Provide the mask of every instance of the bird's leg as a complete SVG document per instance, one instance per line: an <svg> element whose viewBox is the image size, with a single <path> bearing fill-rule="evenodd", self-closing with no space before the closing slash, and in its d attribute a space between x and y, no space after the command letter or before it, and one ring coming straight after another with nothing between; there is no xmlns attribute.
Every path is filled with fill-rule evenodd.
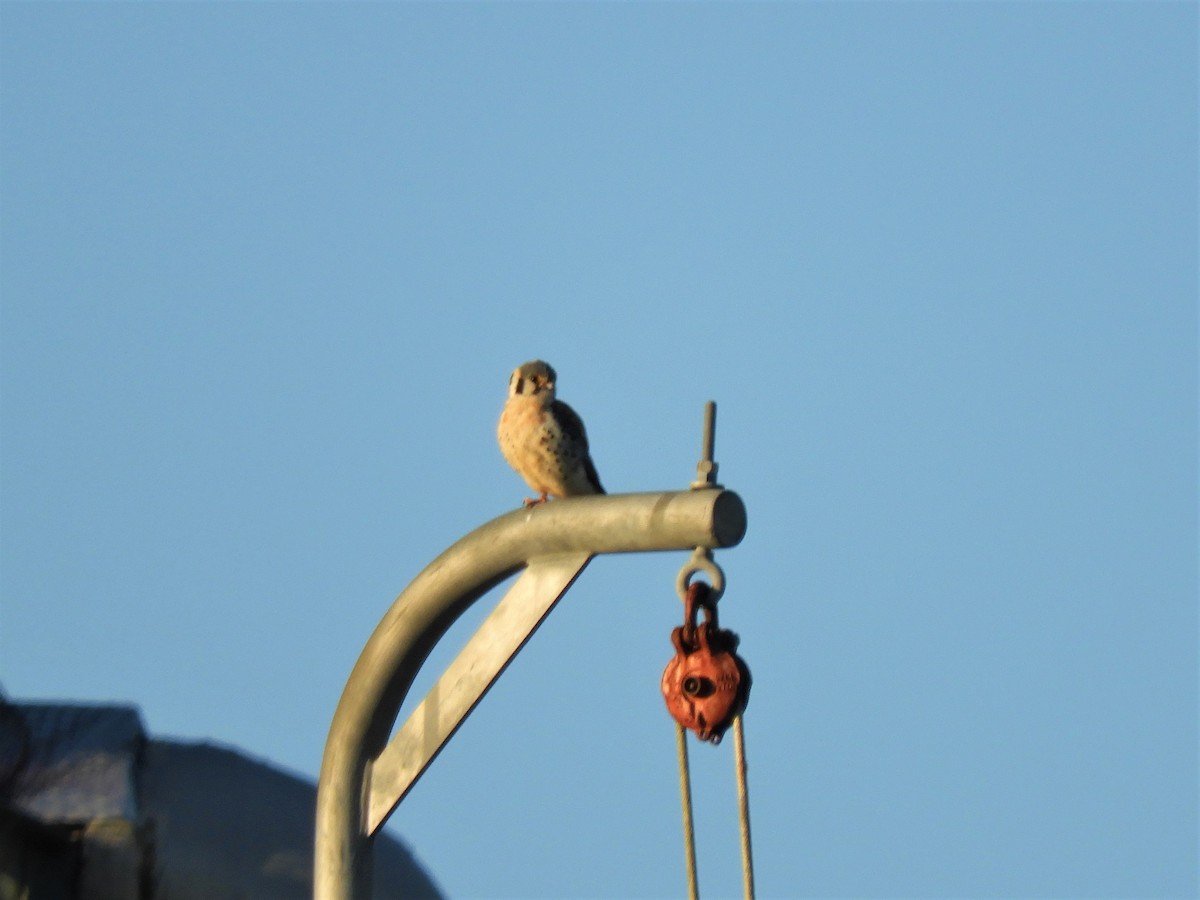
<svg viewBox="0 0 1200 900"><path fill-rule="evenodd" d="M548 498L548 494L543 491L538 499L529 498L525 498L523 502L525 507L527 508L547 502Z"/></svg>

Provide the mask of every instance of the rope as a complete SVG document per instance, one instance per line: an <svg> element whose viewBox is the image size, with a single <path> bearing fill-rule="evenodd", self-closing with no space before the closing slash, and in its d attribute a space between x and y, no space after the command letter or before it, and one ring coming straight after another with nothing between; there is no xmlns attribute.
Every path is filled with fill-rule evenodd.
<svg viewBox="0 0 1200 900"><path fill-rule="evenodd" d="M747 785L747 767L745 755L742 715L738 713L733 719L735 763L739 809L744 893L746 900L754 900L754 880L751 847L748 794Z"/></svg>
<svg viewBox="0 0 1200 900"><path fill-rule="evenodd" d="M698 900L697 873L694 830L686 732L683 726L677 723L677 743L679 763L686 866L687 870L689 896L690 900Z"/></svg>

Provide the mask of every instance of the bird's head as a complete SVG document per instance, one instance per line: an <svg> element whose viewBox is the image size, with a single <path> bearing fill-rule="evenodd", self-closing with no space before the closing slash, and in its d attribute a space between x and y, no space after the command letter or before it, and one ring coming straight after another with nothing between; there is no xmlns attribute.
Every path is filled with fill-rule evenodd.
<svg viewBox="0 0 1200 900"><path fill-rule="evenodd" d="M544 404L550 404L555 398L556 372L547 362L535 360L523 364L513 371L510 377L508 391L509 397L520 396L536 397Z"/></svg>

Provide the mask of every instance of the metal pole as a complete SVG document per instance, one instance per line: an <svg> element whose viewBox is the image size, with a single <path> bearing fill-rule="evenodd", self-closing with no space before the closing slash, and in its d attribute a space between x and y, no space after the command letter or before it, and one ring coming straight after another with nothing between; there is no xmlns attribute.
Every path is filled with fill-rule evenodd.
<svg viewBox="0 0 1200 900"><path fill-rule="evenodd" d="M366 813L371 763L382 754L399 710L417 672L435 644L469 606L495 585L539 558L568 554L591 554L727 547L738 544L746 531L746 512L738 495L723 489L568 498L508 513L484 525L459 540L427 566L392 604L365 646L349 678L334 715L326 745L318 787L314 857L314 897L318 900L364 900L371 896L371 846Z"/></svg>

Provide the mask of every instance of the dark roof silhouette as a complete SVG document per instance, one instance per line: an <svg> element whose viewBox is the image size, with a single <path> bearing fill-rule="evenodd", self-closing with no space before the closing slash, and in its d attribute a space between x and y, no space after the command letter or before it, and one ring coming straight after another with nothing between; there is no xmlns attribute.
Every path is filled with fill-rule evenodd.
<svg viewBox="0 0 1200 900"><path fill-rule="evenodd" d="M34 897L202 900L249 898L256 900L297 900L311 898L315 786L309 781L225 746L148 738L135 707L7 702L0 700L0 878L31 887ZM376 898L436 898L442 896L400 840L383 833L374 842L374 885Z"/></svg>

